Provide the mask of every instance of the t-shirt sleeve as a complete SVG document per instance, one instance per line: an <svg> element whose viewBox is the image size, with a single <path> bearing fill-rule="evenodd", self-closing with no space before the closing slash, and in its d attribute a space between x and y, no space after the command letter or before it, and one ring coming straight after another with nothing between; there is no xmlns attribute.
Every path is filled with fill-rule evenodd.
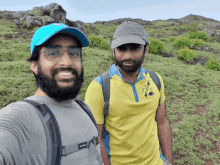
<svg viewBox="0 0 220 165"><path fill-rule="evenodd" d="M29 141L30 137L29 128L30 123L28 114L26 114L15 107L15 103L7 106L0 110L0 164L13 164L20 165L26 159L24 156L28 151Z"/></svg>
<svg viewBox="0 0 220 165"><path fill-rule="evenodd" d="M85 95L85 101L89 106L92 112L97 123L98 124L103 124L104 122L103 110L104 106L104 99L102 90L102 86L96 81L93 80L88 87L88 88Z"/></svg>
<svg viewBox="0 0 220 165"><path fill-rule="evenodd" d="M164 103L165 99L164 88L164 83L162 77L157 73L156 73L160 80L161 85L160 96L161 96L160 100L160 104Z"/></svg>

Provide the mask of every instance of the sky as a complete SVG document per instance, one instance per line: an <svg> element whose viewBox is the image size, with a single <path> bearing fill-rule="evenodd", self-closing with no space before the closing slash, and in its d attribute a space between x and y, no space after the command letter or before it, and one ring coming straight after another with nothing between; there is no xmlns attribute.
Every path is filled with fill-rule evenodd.
<svg viewBox="0 0 220 165"><path fill-rule="evenodd" d="M107 21L122 18L133 18L131 19L139 18L143 20L151 21L160 19L165 20L173 18L176 19L184 17L190 14L198 15L214 19L220 21L220 0L150 0L152 1L146 0L88 0L1 0L0 12L5 10L10 11L24 11L31 10L35 7L45 6L51 3L56 3L62 6L67 13L66 18L73 21L79 20L85 23L93 23L96 21Z"/></svg>

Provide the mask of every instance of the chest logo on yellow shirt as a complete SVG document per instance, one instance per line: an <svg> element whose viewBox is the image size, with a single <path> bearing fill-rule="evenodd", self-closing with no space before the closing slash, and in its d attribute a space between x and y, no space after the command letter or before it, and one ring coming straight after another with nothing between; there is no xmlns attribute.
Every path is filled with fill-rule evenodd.
<svg viewBox="0 0 220 165"><path fill-rule="evenodd" d="M150 88L150 80L148 80L147 85L144 86L144 88L142 89L142 92L146 98L147 96L153 96L155 94L152 92L152 88ZM148 91L150 90L151 92ZM149 92L149 93L148 92Z"/></svg>

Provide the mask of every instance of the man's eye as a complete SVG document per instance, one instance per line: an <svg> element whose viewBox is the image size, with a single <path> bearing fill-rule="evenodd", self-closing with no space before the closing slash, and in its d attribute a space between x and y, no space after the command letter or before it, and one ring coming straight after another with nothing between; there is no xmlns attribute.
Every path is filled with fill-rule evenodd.
<svg viewBox="0 0 220 165"><path fill-rule="evenodd" d="M139 45L131 45L131 50L136 50L140 49L141 46Z"/></svg>

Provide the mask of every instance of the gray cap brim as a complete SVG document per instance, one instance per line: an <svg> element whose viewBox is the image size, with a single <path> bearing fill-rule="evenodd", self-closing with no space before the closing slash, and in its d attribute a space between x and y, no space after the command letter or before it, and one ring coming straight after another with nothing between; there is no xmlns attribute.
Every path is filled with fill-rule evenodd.
<svg viewBox="0 0 220 165"><path fill-rule="evenodd" d="M143 45L147 44L145 43L147 42L139 37L135 36L124 36L126 37L122 37L115 39L112 40L111 47L113 49L121 45L130 43L134 43Z"/></svg>

